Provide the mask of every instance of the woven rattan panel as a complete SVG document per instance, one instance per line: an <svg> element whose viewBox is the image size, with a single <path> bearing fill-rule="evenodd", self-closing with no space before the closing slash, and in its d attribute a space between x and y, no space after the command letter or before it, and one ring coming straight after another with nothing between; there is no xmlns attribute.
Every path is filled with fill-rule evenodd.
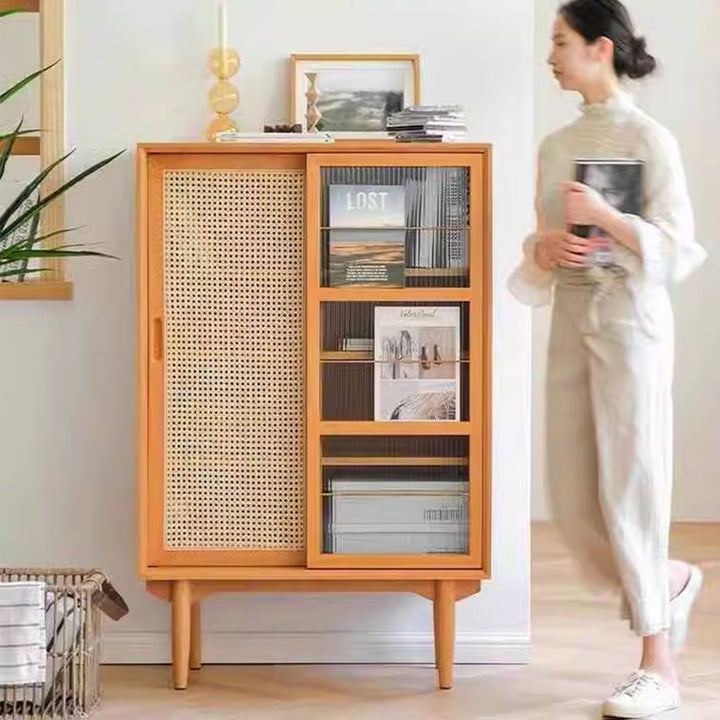
<svg viewBox="0 0 720 720"><path fill-rule="evenodd" d="M164 268L166 393L165 467L166 471L165 546L169 549L301 550L304 545L304 400L303 283L304 176L302 171L284 170L215 171L175 170L164 173Z"/></svg>

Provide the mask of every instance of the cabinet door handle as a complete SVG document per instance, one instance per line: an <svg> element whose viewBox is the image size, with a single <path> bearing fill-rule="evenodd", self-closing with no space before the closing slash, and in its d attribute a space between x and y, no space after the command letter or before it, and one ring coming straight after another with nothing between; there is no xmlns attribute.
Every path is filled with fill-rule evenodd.
<svg viewBox="0 0 720 720"><path fill-rule="evenodd" d="M163 357L163 320L161 316L153 318L153 340L152 344L153 348L153 359L156 361L161 361Z"/></svg>

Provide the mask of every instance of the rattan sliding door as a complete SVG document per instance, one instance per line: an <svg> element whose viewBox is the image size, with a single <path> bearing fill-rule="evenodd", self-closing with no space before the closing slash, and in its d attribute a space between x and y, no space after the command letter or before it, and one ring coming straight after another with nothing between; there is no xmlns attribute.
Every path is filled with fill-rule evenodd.
<svg viewBox="0 0 720 720"><path fill-rule="evenodd" d="M304 328L303 315L304 239L304 157L295 155L186 155L153 157L148 164L148 265L147 269L149 354L148 377L148 557L152 565L304 565Z"/></svg>

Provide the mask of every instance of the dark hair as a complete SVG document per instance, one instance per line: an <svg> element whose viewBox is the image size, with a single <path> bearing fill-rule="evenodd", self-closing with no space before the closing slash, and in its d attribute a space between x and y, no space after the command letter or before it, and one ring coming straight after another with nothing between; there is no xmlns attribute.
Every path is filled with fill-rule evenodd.
<svg viewBox="0 0 720 720"><path fill-rule="evenodd" d="M601 37L606 37L614 43L614 69L619 78L625 75L634 79L640 78L653 72L657 64L655 58L646 51L646 43L644 38L635 36L633 24L626 8L620 0L572 0L561 5L559 12L566 22L588 42L592 43Z"/></svg>

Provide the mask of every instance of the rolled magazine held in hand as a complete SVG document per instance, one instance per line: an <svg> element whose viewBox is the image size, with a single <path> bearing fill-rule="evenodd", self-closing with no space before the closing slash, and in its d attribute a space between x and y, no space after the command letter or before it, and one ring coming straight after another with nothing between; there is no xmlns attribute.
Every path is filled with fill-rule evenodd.
<svg viewBox="0 0 720 720"><path fill-rule="evenodd" d="M608 203L621 212L641 216L643 208L643 187L644 165L642 161L634 159L579 159L575 161L576 173L576 180L591 187L600 193ZM583 238L604 238L589 252L590 264L597 266L612 266L612 251L613 241L604 230L596 226L584 225L571 225L571 233Z"/></svg>

